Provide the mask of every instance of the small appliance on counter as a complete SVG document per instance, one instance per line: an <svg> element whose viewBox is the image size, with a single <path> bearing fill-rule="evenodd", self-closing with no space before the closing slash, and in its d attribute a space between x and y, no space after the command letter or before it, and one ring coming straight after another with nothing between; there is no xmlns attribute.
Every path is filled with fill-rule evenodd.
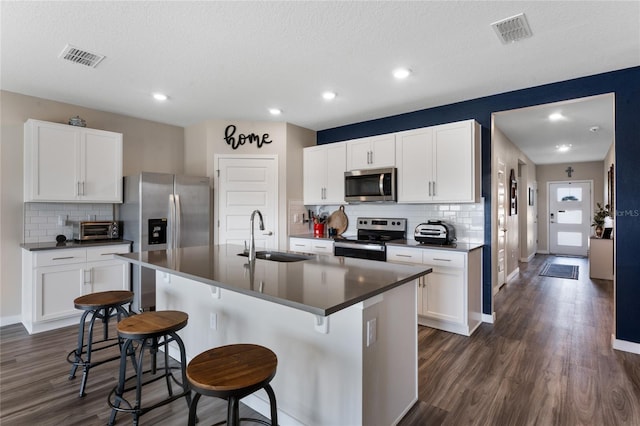
<svg viewBox="0 0 640 426"><path fill-rule="evenodd" d="M73 223L73 238L77 241L88 241L116 239L120 239L120 227L118 221L82 221Z"/></svg>
<svg viewBox="0 0 640 426"><path fill-rule="evenodd" d="M455 229L451 224L438 220L430 220L426 223L421 223L415 228L414 235L415 240L423 244L445 245L449 245L455 242L456 238L455 233Z"/></svg>

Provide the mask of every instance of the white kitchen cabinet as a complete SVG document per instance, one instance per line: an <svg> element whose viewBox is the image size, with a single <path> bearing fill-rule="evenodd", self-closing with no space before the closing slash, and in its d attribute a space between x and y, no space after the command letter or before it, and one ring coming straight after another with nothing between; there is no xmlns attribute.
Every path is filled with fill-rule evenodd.
<svg viewBox="0 0 640 426"><path fill-rule="evenodd" d="M392 167L396 167L396 158L395 137L392 133L352 140L347 142L347 170L373 169L377 168Z"/></svg>
<svg viewBox="0 0 640 426"><path fill-rule="evenodd" d="M24 124L24 202L91 202L118 203L122 202L122 185L123 147L122 134L111 132L30 119Z"/></svg>
<svg viewBox="0 0 640 426"><path fill-rule="evenodd" d="M614 276L614 240L591 237L590 239L589 258L589 274L590 278L613 280Z"/></svg>
<svg viewBox="0 0 640 426"><path fill-rule="evenodd" d="M74 307L73 300L82 295L100 291L119 290L130 290L129 262L113 259L113 253L129 253L130 244L117 244L88 248L78 248L43 250L35 251L23 250L22 259L23 274L22 291L22 322L29 333L41 332L77 323L78 317L83 313Z"/></svg>
<svg viewBox="0 0 640 426"><path fill-rule="evenodd" d="M344 203L344 173L346 170L346 144L343 142L306 148L303 151L303 197L305 205L332 204Z"/></svg>
<svg viewBox="0 0 640 426"><path fill-rule="evenodd" d="M396 158L398 170L398 203L413 203L478 202L480 197L480 125L473 120L459 122L396 133Z"/></svg>
<svg viewBox="0 0 640 426"><path fill-rule="evenodd" d="M427 326L468 336L472 334L482 321L481 290L481 250L477 249L469 252L459 252L450 250L433 248L418 248L395 246L388 245L387 250L387 260L391 262L409 263L426 265L432 268L432 273L426 275L418 282L418 323Z"/></svg>
<svg viewBox="0 0 640 426"><path fill-rule="evenodd" d="M333 254L333 240L310 238L290 237L289 242L289 250L292 251L307 253L328 254Z"/></svg>

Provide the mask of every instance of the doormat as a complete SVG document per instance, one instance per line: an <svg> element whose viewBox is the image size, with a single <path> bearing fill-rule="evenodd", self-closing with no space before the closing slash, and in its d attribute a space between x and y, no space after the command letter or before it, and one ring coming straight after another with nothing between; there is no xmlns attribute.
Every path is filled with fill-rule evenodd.
<svg viewBox="0 0 640 426"><path fill-rule="evenodd" d="M546 263L542 269L539 275L542 276L562 278L569 279L578 279L579 271L579 266L575 265L556 264Z"/></svg>

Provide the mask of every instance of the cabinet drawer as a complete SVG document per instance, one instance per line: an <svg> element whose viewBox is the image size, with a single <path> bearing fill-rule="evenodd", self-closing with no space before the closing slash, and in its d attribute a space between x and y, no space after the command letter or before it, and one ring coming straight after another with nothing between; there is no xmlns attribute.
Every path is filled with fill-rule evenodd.
<svg viewBox="0 0 640 426"><path fill-rule="evenodd" d="M333 254L333 242L331 241L325 240L323 241L312 241L311 245L311 249L314 253L329 254Z"/></svg>
<svg viewBox="0 0 640 426"><path fill-rule="evenodd" d="M33 256L33 267L39 267L80 263L86 262L86 251L83 249L62 249L58 250L50 250L35 252Z"/></svg>
<svg viewBox="0 0 640 426"><path fill-rule="evenodd" d="M428 265L435 266L440 266L458 268L464 268L465 264L465 260L466 254L457 252L450 252L442 250L425 250L423 254L423 263Z"/></svg>
<svg viewBox="0 0 640 426"><path fill-rule="evenodd" d="M423 257L421 249L416 249L400 247L392 246L387 246L387 261L392 262L411 263L415 264L419 264L423 263Z"/></svg>
<svg viewBox="0 0 640 426"><path fill-rule="evenodd" d="M113 254L122 254L130 252L130 244L119 244L115 245L110 245L91 248L86 249L86 255L87 261L97 261L108 260L113 259Z"/></svg>
<svg viewBox="0 0 640 426"><path fill-rule="evenodd" d="M311 251L311 240L300 238L290 238L289 249L290 251L303 252L307 252Z"/></svg>

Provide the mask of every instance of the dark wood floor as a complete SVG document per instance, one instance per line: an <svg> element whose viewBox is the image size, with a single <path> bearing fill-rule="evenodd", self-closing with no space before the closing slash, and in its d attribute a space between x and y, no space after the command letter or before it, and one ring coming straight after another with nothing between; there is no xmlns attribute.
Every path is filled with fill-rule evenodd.
<svg viewBox="0 0 640 426"><path fill-rule="evenodd" d="M419 401L401 422L401 426L424 425L640 425L640 356L611 349L613 295L611 281L589 280L587 259L537 256L530 264L521 264L520 278L506 285L495 297L497 323L483 324L471 338L423 327L419 331ZM79 378L69 382L66 354L74 346L77 331L75 326L30 336L20 324L0 328L0 425L105 425L110 412L105 399L117 379L115 365L104 365L91 371L86 398L78 398ZM187 416L186 402L177 401L142 416L141 424L185 425ZM580 265L580 278L573 280L537 276L546 261ZM224 419L225 403L211 398L203 398L198 406L202 425ZM150 388L149 398L157 397L163 388L161 383ZM131 424L130 418L120 414L118 424ZM256 416L251 410L243 406L241 415Z"/></svg>

